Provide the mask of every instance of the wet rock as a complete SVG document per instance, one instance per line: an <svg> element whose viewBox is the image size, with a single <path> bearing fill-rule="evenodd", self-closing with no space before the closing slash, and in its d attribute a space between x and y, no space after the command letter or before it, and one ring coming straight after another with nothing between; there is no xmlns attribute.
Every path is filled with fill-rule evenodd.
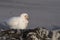
<svg viewBox="0 0 60 40"><path fill-rule="evenodd" d="M11 29L3 31L0 32L0 40L60 40L60 30L57 30L51 31L45 28L41 28L37 27L38 28L30 29L19 30L15 29Z"/></svg>

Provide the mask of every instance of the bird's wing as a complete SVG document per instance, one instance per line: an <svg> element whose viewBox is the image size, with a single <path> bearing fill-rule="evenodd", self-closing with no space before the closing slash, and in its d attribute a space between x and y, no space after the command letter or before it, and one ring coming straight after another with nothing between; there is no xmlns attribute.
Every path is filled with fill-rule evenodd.
<svg viewBox="0 0 60 40"><path fill-rule="evenodd" d="M19 18L18 17L14 17L10 19L9 19L7 23L9 24L7 25L13 25L13 26L18 24Z"/></svg>

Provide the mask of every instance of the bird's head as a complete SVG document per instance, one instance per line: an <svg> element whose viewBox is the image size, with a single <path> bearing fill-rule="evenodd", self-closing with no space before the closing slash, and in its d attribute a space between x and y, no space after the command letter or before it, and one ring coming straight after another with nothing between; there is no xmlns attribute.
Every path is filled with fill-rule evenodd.
<svg viewBox="0 0 60 40"><path fill-rule="evenodd" d="M22 12L21 17L26 19L29 20L29 17L27 13L23 13Z"/></svg>

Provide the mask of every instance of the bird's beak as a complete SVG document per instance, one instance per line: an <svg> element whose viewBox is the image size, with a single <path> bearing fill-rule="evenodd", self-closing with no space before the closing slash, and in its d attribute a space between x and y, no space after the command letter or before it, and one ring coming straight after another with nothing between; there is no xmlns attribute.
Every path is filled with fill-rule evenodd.
<svg viewBox="0 0 60 40"><path fill-rule="evenodd" d="M25 16L26 19L29 20L29 16Z"/></svg>

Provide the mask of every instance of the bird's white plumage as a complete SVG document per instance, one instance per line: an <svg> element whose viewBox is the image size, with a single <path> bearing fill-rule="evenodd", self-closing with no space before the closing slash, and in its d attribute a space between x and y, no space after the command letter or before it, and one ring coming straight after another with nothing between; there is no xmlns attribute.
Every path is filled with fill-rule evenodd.
<svg viewBox="0 0 60 40"><path fill-rule="evenodd" d="M9 25L11 29L26 29L26 27L27 27L29 22L28 19L28 14L26 13L22 13L21 15L17 17L13 17L6 21L8 25Z"/></svg>

